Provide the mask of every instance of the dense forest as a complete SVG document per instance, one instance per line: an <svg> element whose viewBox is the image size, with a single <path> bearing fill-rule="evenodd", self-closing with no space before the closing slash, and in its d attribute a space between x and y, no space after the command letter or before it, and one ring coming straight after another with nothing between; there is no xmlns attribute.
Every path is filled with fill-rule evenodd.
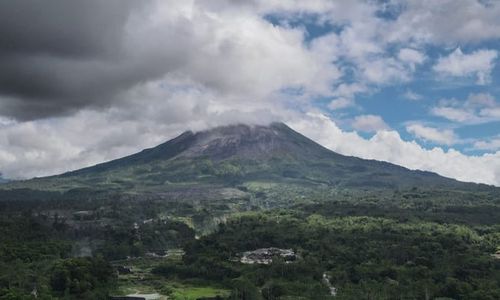
<svg viewBox="0 0 500 300"><path fill-rule="evenodd" d="M412 190L395 193L402 196L399 201L387 201L392 195L378 198L373 195L349 200L304 201L290 207L227 212L227 207L219 203L210 205L138 199L110 194L87 195L74 191L66 194L40 195L2 202L0 245L0 299L106 299L111 295L130 294L129 291L144 290L175 299L200 299L207 295L232 299L500 299L500 226L497 221L500 216L496 198L485 195L473 204L458 200L454 207L446 201L431 201L426 192ZM292 250L297 257L291 262L276 255L269 264L242 264L241 256L246 252L269 247ZM131 269L131 274L122 275L123 265ZM172 249L177 251L175 255L167 255Z"/></svg>
<svg viewBox="0 0 500 300"><path fill-rule="evenodd" d="M328 298L329 290L321 284L324 273L337 289L337 299L430 299L441 297L456 299L498 299L500 295L500 261L491 257L500 241L499 226L484 226L475 228L452 224L439 224L431 222L402 222L392 219L368 217L326 217L285 211L271 213L240 216L221 226L217 232L186 245L186 254L181 263L166 263L153 270L167 277L186 279L198 278L226 283L235 290L236 295L259 295L265 299L279 299L286 295L311 299ZM234 258L241 252L266 247L292 248L300 255L296 262L286 263L279 259L268 266L234 264Z"/></svg>

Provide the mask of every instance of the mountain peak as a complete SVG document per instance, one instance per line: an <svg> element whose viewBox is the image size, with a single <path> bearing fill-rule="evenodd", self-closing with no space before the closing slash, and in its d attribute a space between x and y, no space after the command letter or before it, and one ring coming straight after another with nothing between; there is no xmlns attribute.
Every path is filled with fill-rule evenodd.
<svg viewBox="0 0 500 300"><path fill-rule="evenodd" d="M197 132L187 131L173 139L154 147L129 156L64 174L58 177L77 177L82 182L92 182L102 180L117 182L118 188L124 188L125 181L132 186L147 186L148 190L154 187L160 190L169 188L169 183L175 182L190 185L202 182L206 183L226 184L229 177L240 181L269 180L279 183L290 182L301 185L317 185L352 188L380 189L421 186L431 187L462 188L472 186L428 172L414 171L390 163L341 155L327 149L290 128L285 123L272 123L268 125L254 125L238 124L217 127Z"/></svg>
<svg viewBox="0 0 500 300"><path fill-rule="evenodd" d="M209 159L215 162L230 159L238 159L260 161L264 161L274 158L291 158L300 160L305 158L312 159L341 156L323 147L304 136L296 132L283 123L275 122L268 125L257 125L239 124L220 126L197 132L186 131L171 140L152 148L146 149L132 155L78 170L65 173L61 176L69 176L107 171L117 168L163 161L189 159Z"/></svg>
<svg viewBox="0 0 500 300"><path fill-rule="evenodd" d="M268 126L260 125L254 125L240 124L216 127L208 130L198 132L193 135L193 141L187 150L180 154L181 157L207 157L218 160L234 156L242 158L254 159L289 153L299 145L309 140L295 132L283 123L272 123Z"/></svg>

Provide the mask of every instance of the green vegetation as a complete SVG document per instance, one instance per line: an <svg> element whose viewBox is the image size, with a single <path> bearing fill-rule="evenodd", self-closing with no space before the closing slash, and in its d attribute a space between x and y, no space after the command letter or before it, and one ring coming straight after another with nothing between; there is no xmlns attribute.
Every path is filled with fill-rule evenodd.
<svg viewBox="0 0 500 300"><path fill-rule="evenodd" d="M177 300L194 300L205 297L212 297L214 298L218 296L222 298L226 298L230 295L230 291L223 289L219 289L212 287L205 287L183 286L175 286L174 284L173 291L170 295L171 298Z"/></svg>
<svg viewBox="0 0 500 300"><path fill-rule="evenodd" d="M257 206L254 210L227 208L228 201L209 203L189 201L183 204L168 201L121 199L109 194L105 197L97 196L83 203L77 196L69 200L24 201L19 213L19 202L3 202L4 208L0 221L0 299L18 299L36 292L41 299L62 298L83 298L104 299L109 295L154 294L171 299L192 299L218 296L229 299L333 299L324 276L337 291L336 299L433 299L441 296L456 299L498 299L500 295L500 260L494 256L500 246L500 226L497 221L500 211L493 196L477 194L476 203L467 203L467 193L456 198L458 205L452 206L446 195L458 194L415 190L368 194L355 198L352 193L337 193L338 201L321 201L320 190L287 209L267 210L256 205L282 186L252 184L241 188L252 195L248 200ZM247 265L239 262L240 253L266 247L293 249L299 258L291 264L277 258L271 265ZM116 275L109 263L117 270L119 266L131 266L131 273ZM217 228L197 239L193 227L203 233L202 226ZM91 253L93 257L77 258L83 253Z"/></svg>
<svg viewBox="0 0 500 300"><path fill-rule="evenodd" d="M445 297L456 299L498 299L500 295L500 260L491 257L500 243L499 226L473 228L468 226L451 224L447 225L430 222L401 222L393 219L366 217L326 217L290 212L245 215L234 219L226 224L217 232L187 246L183 264L165 264L153 270L168 277L175 276L187 279L199 278L224 282L233 287L233 293L239 293L236 283L242 284L250 290L259 291L263 299L274 299L285 295L310 299L329 296L329 291L321 283L322 273L328 274L331 282L338 290L337 299L419 299ZM292 264L277 262L268 266L235 264L232 259L240 252L270 246L295 249L302 259Z"/></svg>

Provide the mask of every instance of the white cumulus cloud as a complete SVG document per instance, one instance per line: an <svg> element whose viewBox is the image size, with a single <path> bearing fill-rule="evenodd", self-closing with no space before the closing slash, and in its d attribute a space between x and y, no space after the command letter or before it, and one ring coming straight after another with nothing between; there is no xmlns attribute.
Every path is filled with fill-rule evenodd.
<svg viewBox="0 0 500 300"><path fill-rule="evenodd" d="M404 48L399 50L398 56L399 60L400 60L406 63L413 69L418 65L423 63L426 59L426 55L423 53L417 50L410 48Z"/></svg>
<svg viewBox="0 0 500 300"><path fill-rule="evenodd" d="M390 128L380 116L374 115L361 115L355 117L351 124L353 128L359 131L370 132L376 132L382 130L389 130Z"/></svg>
<svg viewBox="0 0 500 300"><path fill-rule="evenodd" d="M433 142L438 144L451 145L456 142L457 138L453 130L449 129L439 129L425 126L421 124L411 124L406 126L406 130L417 138Z"/></svg>
<svg viewBox="0 0 500 300"><path fill-rule="evenodd" d="M465 100L451 99L442 99L439 104L431 109L431 114L456 122L466 124L476 124L500 121L500 104L490 93L471 93Z"/></svg>
<svg viewBox="0 0 500 300"><path fill-rule="evenodd" d="M494 137L496 138L492 138L489 140L479 140L474 142L473 145L474 149L481 150L496 151L500 150L500 137Z"/></svg>
<svg viewBox="0 0 500 300"><path fill-rule="evenodd" d="M463 53L459 47L457 49L445 57L441 57L433 68L434 71L444 76L461 77L468 77L475 76L477 84L483 85L489 83L491 79L491 72L495 65L498 55L498 51L486 49L478 50L472 52L468 54Z"/></svg>
<svg viewBox="0 0 500 300"><path fill-rule="evenodd" d="M327 116L317 113L309 113L305 118L288 123L291 127L308 136L319 143L332 150L345 155L361 157L367 159L373 159L391 162L415 170L423 170L432 171L442 175L464 181L490 184L500 186L500 151L476 156L470 156L453 149L445 150L439 147L425 149L416 142L403 140L396 131L379 131L371 139L364 139L354 132L346 132L342 130Z"/></svg>

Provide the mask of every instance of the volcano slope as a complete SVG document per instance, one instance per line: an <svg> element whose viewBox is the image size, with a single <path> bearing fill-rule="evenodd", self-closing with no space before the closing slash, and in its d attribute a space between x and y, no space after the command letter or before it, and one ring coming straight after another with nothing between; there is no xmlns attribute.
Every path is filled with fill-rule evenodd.
<svg viewBox="0 0 500 300"><path fill-rule="evenodd" d="M3 197L14 197L22 191L24 196L43 192L55 195L88 196L96 194L112 194L135 199L156 199L168 201L193 202L203 205L222 204L244 210L255 208L289 207L301 204L333 200L344 202L360 201L375 205L393 205L407 207L420 207L432 205L465 205L473 201L475 205L491 203L500 190L490 186L461 182L429 172L408 169L390 163L341 155L325 148L281 123L273 123L268 126L235 125L220 127L195 133L188 131L160 145L132 155L93 166L55 176L12 182L1 186Z"/></svg>

